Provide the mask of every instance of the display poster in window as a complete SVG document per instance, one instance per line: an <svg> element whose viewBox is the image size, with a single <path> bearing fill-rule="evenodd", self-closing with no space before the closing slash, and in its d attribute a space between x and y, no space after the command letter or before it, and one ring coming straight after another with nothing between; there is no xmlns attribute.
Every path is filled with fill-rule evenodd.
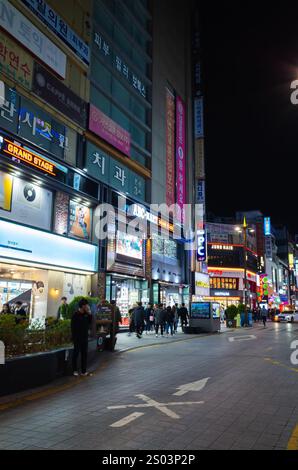
<svg viewBox="0 0 298 470"><path fill-rule="evenodd" d="M2 172L0 172L0 209L4 210L5 211L11 211L12 196L13 182L13 178L12 176Z"/></svg>
<svg viewBox="0 0 298 470"><path fill-rule="evenodd" d="M210 303L208 302L195 302L191 304L191 313L190 315L192 319L210 319Z"/></svg>
<svg viewBox="0 0 298 470"><path fill-rule="evenodd" d="M79 239L90 240L91 232L91 209L83 205L81 205L74 201L70 201L69 220L69 235Z"/></svg>
<svg viewBox="0 0 298 470"><path fill-rule="evenodd" d="M119 260L127 258L129 260L138 264L142 264L143 254L143 240L135 236L118 231L116 241L116 255Z"/></svg>
<svg viewBox="0 0 298 470"><path fill-rule="evenodd" d="M52 202L53 196L52 192L31 183L31 182L14 177L10 177L4 173L0 174L0 217L24 224L47 230L51 230L52 206ZM6 181L5 195L2 191L3 186L2 181ZM3 204L6 208L2 206L1 201L2 197L1 194L4 194ZM9 205L9 198L11 202Z"/></svg>

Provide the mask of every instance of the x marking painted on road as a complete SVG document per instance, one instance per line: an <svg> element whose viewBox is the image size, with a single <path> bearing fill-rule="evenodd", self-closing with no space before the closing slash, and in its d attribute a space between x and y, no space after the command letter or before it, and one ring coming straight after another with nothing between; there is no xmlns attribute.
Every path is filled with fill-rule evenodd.
<svg viewBox="0 0 298 470"><path fill-rule="evenodd" d="M144 401L145 403L122 405L109 406L107 409L112 410L118 409L137 408L147 408L151 407L155 408L173 419L180 419L179 415L169 409L168 406L179 406L199 404L203 404L203 401L187 402L176 402L162 403L158 402L143 394L135 395L138 398ZM125 425L143 415L145 413L134 413L111 425L113 427L120 427Z"/></svg>

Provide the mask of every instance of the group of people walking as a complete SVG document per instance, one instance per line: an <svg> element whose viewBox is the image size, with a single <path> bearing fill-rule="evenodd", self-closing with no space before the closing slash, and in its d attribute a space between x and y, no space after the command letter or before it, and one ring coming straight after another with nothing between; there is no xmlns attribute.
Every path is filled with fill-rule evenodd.
<svg viewBox="0 0 298 470"><path fill-rule="evenodd" d="M141 338L144 331L147 334L155 332L157 338L160 332L161 337L177 334L177 332L179 321L182 327L187 326L189 317L187 307L186 309L184 302L179 309L178 304L171 306L167 306L164 304L156 304L154 305L148 304L145 309L141 302L138 302L136 306L129 311L130 318L128 335L131 335L134 331L138 338Z"/></svg>

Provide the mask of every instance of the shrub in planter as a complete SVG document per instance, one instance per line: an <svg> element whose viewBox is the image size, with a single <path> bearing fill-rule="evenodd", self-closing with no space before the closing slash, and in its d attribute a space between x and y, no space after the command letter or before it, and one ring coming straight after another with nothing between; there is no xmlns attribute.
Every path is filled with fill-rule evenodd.
<svg viewBox="0 0 298 470"><path fill-rule="evenodd" d="M40 322L36 321L32 322L30 326L28 320L17 323L14 315L0 315L0 340L4 342L5 346L5 353L6 357L20 356L21 355L42 352L66 346L71 343L71 333L70 320L62 320L53 322L45 328Z"/></svg>
<svg viewBox="0 0 298 470"><path fill-rule="evenodd" d="M238 312L238 310L236 306L234 305L229 305L226 310L226 314L227 326L230 327L236 327L236 322L235 317L237 316Z"/></svg>
<svg viewBox="0 0 298 470"><path fill-rule="evenodd" d="M0 340L4 342L5 346L5 354L8 356L22 354L24 349L25 333L29 323L27 319L23 319L17 323L16 320L16 316L12 314L0 314Z"/></svg>

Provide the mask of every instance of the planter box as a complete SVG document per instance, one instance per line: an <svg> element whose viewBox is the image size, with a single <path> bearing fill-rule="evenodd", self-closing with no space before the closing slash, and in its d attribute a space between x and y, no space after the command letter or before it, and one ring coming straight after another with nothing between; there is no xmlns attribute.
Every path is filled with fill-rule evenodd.
<svg viewBox="0 0 298 470"><path fill-rule="evenodd" d="M226 326L229 328L236 328L237 326L237 322L234 318L234 320L228 320L230 319L226 320Z"/></svg>
<svg viewBox="0 0 298 470"><path fill-rule="evenodd" d="M12 394L37 387L45 385L58 378L72 374L72 357L73 347L62 348L62 349L16 357L17 358L7 359L5 364L0 366L0 396ZM96 344L96 340L89 341L88 356L88 366L97 357Z"/></svg>

